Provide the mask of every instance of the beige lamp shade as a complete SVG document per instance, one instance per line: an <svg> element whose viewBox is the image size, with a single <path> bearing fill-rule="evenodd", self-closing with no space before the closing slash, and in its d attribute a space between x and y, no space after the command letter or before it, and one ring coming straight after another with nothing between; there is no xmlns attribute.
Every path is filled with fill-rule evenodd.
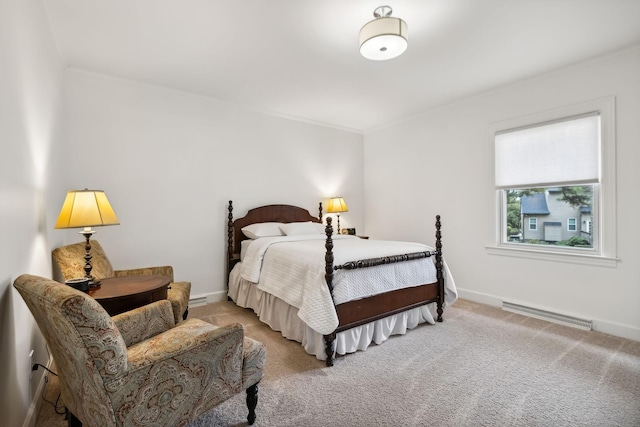
<svg viewBox="0 0 640 427"><path fill-rule="evenodd" d="M119 221L104 192L100 190L91 190L86 189L69 191L68 192L54 228L58 229L63 228L76 228L111 225L118 225Z"/></svg>
<svg viewBox="0 0 640 427"><path fill-rule="evenodd" d="M330 199L328 204L327 211L329 213L337 213L348 212L348 208L346 203L342 197L336 197Z"/></svg>

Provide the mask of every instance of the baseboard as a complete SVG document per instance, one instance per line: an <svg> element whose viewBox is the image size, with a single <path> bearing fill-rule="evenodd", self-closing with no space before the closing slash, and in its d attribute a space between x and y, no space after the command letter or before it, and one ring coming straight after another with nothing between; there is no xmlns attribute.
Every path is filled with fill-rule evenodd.
<svg viewBox="0 0 640 427"><path fill-rule="evenodd" d="M617 323L613 322L607 322L600 320L594 320L594 330L604 333L640 342L640 328L635 328L631 326Z"/></svg>
<svg viewBox="0 0 640 427"><path fill-rule="evenodd" d="M502 304L502 298L487 294L474 291L464 290L466 289L457 288L458 294L460 298L479 303L495 307L500 308Z"/></svg>
<svg viewBox="0 0 640 427"><path fill-rule="evenodd" d="M629 325L618 323L596 318L592 318L592 330L619 337L636 341L640 341L640 328ZM494 307L501 308L505 299L499 296L458 288L458 294L460 298ZM532 305L523 301L511 301L509 302L515 302L524 305ZM544 307L535 307L542 310L553 311L552 309ZM562 313L568 316L576 316L572 313Z"/></svg>

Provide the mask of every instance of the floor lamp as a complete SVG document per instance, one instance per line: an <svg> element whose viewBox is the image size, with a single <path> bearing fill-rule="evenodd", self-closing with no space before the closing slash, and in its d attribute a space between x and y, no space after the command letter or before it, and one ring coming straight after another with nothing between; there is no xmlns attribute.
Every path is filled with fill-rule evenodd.
<svg viewBox="0 0 640 427"><path fill-rule="evenodd" d="M339 214L343 212L348 212L348 208L346 203L342 197L335 197L330 199L328 205L327 209L327 213L336 213L337 217L337 234L340 234L340 223Z"/></svg>
<svg viewBox="0 0 640 427"><path fill-rule="evenodd" d="M119 221L103 190L91 190L86 189L78 190L68 191L54 228L58 229L71 228L84 228L79 233L85 237L85 278L89 280L89 286L94 288L100 286L99 282L92 277L91 272L92 268L91 261L91 245L90 241L91 235L96 232L90 227L112 225L118 225Z"/></svg>

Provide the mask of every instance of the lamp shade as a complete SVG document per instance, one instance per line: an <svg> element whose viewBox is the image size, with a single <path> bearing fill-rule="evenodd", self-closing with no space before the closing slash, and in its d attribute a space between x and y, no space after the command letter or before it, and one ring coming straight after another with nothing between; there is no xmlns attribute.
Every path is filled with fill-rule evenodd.
<svg viewBox="0 0 640 427"><path fill-rule="evenodd" d="M391 7L385 6L376 9L374 13L375 19L369 22L362 27L359 34L360 48L360 52L363 57L372 60L386 60L394 58L402 54L408 48L408 26L404 20L397 18L391 17Z"/></svg>
<svg viewBox="0 0 640 427"><path fill-rule="evenodd" d="M327 211L329 213L337 213L348 212L348 208L346 203L342 197L337 197L330 199L328 204Z"/></svg>
<svg viewBox="0 0 640 427"><path fill-rule="evenodd" d="M111 225L118 225L119 221L104 192L100 190L91 190L86 189L69 191L68 192L54 228L58 229L63 228L76 228Z"/></svg>

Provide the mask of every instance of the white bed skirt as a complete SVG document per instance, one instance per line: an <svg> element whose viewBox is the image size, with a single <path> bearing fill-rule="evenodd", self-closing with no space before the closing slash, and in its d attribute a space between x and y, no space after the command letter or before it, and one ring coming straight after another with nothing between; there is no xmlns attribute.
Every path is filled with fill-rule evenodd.
<svg viewBox="0 0 640 427"><path fill-rule="evenodd" d="M239 269L234 267L230 275L228 296L239 306L245 308L251 308L258 316L260 320L276 331L280 331L285 338L300 342L307 353L314 355L321 360L326 360L325 347L323 335L317 332L304 323L297 315L298 309L286 303L277 297L259 290L256 285L240 278ZM392 335L402 335L419 324L427 322L434 325L436 314L436 304L433 303L416 308L363 325L337 334L335 345L335 352L340 355L367 349L372 342L379 344L385 341Z"/></svg>

